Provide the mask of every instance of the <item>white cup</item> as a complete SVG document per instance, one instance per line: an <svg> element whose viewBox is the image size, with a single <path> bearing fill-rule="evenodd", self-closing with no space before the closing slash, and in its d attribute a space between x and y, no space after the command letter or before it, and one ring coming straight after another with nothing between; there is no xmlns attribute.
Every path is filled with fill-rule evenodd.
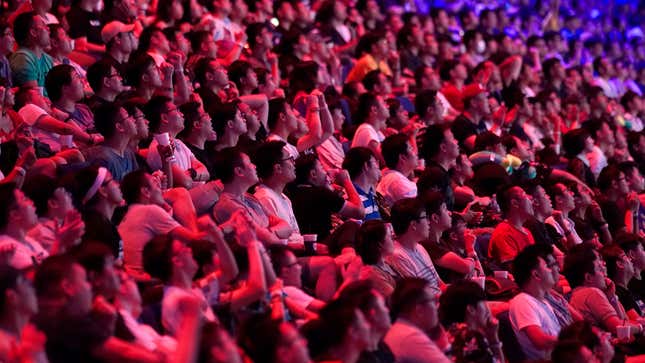
<svg viewBox="0 0 645 363"><path fill-rule="evenodd" d="M302 236L304 241L307 242L316 242L317 240L317 234L303 234Z"/></svg>
<svg viewBox="0 0 645 363"><path fill-rule="evenodd" d="M617 335L618 339L628 339L630 336L630 327L628 326L622 325L617 327Z"/></svg>
<svg viewBox="0 0 645 363"><path fill-rule="evenodd" d="M507 279L508 277L508 271L498 270L500 271L494 271L494 277L496 278L503 279Z"/></svg>
<svg viewBox="0 0 645 363"><path fill-rule="evenodd" d="M156 134L154 137L158 144L164 146L168 146L170 142L169 134L167 132L160 134Z"/></svg>
<svg viewBox="0 0 645 363"><path fill-rule="evenodd" d="M60 138L60 142L62 147L68 148L72 148L73 144L73 135L61 135Z"/></svg>
<svg viewBox="0 0 645 363"><path fill-rule="evenodd" d="M483 289L485 289L485 284L486 278L484 277L474 277L470 279L476 283Z"/></svg>

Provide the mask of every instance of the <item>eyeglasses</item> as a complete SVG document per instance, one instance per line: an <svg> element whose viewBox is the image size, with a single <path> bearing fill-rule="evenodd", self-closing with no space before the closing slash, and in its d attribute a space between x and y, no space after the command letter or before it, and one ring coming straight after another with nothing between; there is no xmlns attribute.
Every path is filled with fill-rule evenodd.
<svg viewBox="0 0 645 363"><path fill-rule="evenodd" d="M288 161L291 162L295 161L294 157L293 156L289 156L289 157L282 159L281 158L281 163Z"/></svg>

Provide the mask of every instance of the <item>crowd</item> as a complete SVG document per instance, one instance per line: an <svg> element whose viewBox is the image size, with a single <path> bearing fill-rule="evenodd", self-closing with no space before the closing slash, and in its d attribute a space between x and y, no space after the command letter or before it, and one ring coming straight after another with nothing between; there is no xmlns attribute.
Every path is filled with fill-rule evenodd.
<svg viewBox="0 0 645 363"><path fill-rule="evenodd" d="M361 363L645 362L645 11L643 2L592 0L337 0L8 0L0 3L0 362L150 362Z"/></svg>

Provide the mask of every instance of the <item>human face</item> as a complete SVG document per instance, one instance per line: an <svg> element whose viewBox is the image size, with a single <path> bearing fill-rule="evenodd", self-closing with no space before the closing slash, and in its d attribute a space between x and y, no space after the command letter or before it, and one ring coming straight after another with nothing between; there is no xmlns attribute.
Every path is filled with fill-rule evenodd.
<svg viewBox="0 0 645 363"><path fill-rule="evenodd" d="M298 262L296 257L292 252L287 252L285 264L281 270L280 276L283 280L286 286L294 286L300 288L302 285L301 281L302 267Z"/></svg>
<svg viewBox="0 0 645 363"><path fill-rule="evenodd" d="M293 157L289 155L286 149L283 149L282 154L282 158L280 164L281 175L287 183L295 180L296 176L295 171L295 161Z"/></svg>
<svg viewBox="0 0 645 363"><path fill-rule="evenodd" d="M557 188L559 195L555 198L558 202L558 207L563 211L569 212L575 209L575 204L573 194L573 192L563 184L556 184L555 188Z"/></svg>
<svg viewBox="0 0 645 363"><path fill-rule="evenodd" d="M441 87L441 82L438 74L432 68L428 67L427 66L424 70L424 76L422 80L422 82L426 87L428 89L435 90L439 90Z"/></svg>
<svg viewBox="0 0 645 363"><path fill-rule="evenodd" d="M28 230L32 228L37 224L38 220L35 210L35 208L32 200L27 197L21 190L15 188L14 192L15 200L14 210L16 213L17 220L14 220L14 222L21 226L23 229Z"/></svg>
<svg viewBox="0 0 645 363"><path fill-rule="evenodd" d="M344 123L345 121L345 117L342 111L342 109L338 108L334 108L331 113L334 126L334 130L337 131L341 131Z"/></svg>
<svg viewBox="0 0 645 363"><path fill-rule="evenodd" d="M159 87L162 85L161 74L159 69L160 68L155 65L157 64L151 64L147 71L145 75L147 77L147 81L150 87Z"/></svg>
<svg viewBox="0 0 645 363"><path fill-rule="evenodd" d="M124 108L120 108L118 114L117 118L115 121L121 130L124 136L129 137L133 137L137 135L137 126L136 121L134 117L130 116Z"/></svg>
<svg viewBox="0 0 645 363"><path fill-rule="evenodd" d="M416 220L411 221L409 228L416 232L419 241L420 240L429 237L429 228L428 217L425 211L423 211Z"/></svg>
<svg viewBox="0 0 645 363"><path fill-rule="evenodd" d="M5 55L6 55L12 52L15 42L12 31L10 27L7 27L0 35L0 54Z"/></svg>
<svg viewBox="0 0 645 363"><path fill-rule="evenodd" d="M453 133L447 128L444 132L444 140L442 144L442 150L445 154L447 159L451 160L455 160L459 155L459 147L457 141L454 137Z"/></svg>
<svg viewBox="0 0 645 363"><path fill-rule="evenodd" d="M34 14L32 33L34 37L34 43L45 49L50 46L50 34L49 29L42 17Z"/></svg>
<svg viewBox="0 0 645 363"><path fill-rule="evenodd" d="M252 185L258 182L258 179L256 171L256 167L251 161L247 154L242 154L242 167L241 165L240 170L242 177L248 181L250 185Z"/></svg>
<svg viewBox="0 0 645 363"><path fill-rule="evenodd" d="M252 69L249 69L247 74L244 80L245 80L245 87L249 89L254 90L258 85L258 81L256 72Z"/></svg>
<svg viewBox="0 0 645 363"><path fill-rule="evenodd" d="M371 157L365 167L365 174L368 178L369 180L372 184L376 184L378 182L381 177L381 172L378 163L374 157Z"/></svg>
<svg viewBox="0 0 645 363"><path fill-rule="evenodd" d="M621 172L617 181L617 188L619 192L623 195L624 195L628 194L630 190L624 173Z"/></svg>
<svg viewBox="0 0 645 363"><path fill-rule="evenodd" d="M513 198L517 204L517 209L526 219L534 214L532 203L528 195L519 187L513 187L513 193L514 197Z"/></svg>
<svg viewBox="0 0 645 363"><path fill-rule="evenodd" d="M209 141L215 141L217 137L216 133L213 129L212 120L209 114L202 110L200 112L199 118L196 122L197 126L201 132L203 137Z"/></svg>
<svg viewBox="0 0 645 363"><path fill-rule="evenodd" d="M630 172L625 175L630 191L638 193L642 192L645 188L645 180L637 168L632 168Z"/></svg>
<svg viewBox="0 0 645 363"><path fill-rule="evenodd" d="M314 167L311 173L310 181L314 186L328 187L330 183L328 176L321 163L317 159L314 166Z"/></svg>
<svg viewBox="0 0 645 363"><path fill-rule="evenodd" d="M471 321L475 322L477 328L483 331L486 327L488 322L491 317L491 313L485 300L481 300L474 305L469 305L467 308L466 313L471 316Z"/></svg>
<svg viewBox="0 0 645 363"><path fill-rule="evenodd" d="M595 287L604 290L606 287L606 269L604 260L596 253L596 258L594 262L594 270L593 274L587 273L585 278L586 280L585 282L587 286Z"/></svg>
<svg viewBox="0 0 645 363"><path fill-rule="evenodd" d="M536 271L537 276L542 285L543 289L549 290L555 285L555 281L553 279L553 272L544 259L539 258L539 263L538 267Z"/></svg>
<svg viewBox="0 0 645 363"><path fill-rule="evenodd" d="M167 54L170 50L170 45L167 38L166 37L161 31L155 31L152 35L150 45L151 43L151 48L153 48L157 51L162 54Z"/></svg>
<svg viewBox="0 0 645 363"><path fill-rule="evenodd" d="M114 180L110 172L108 170L106 177L99 190L100 192L106 199L110 204L117 206L121 205L123 202L122 192L121 192L118 181Z"/></svg>
<svg viewBox="0 0 645 363"><path fill-rule="evenodd" d="M386 224L386 231L384 239L382 243L381 250L381 255L384 256L388 256L392 254L394 250L393 236L393 232L390 223Z"/></svg>
<svg viewBox="0 0 645 363"><path fill-rule="evenodd" d="M626 277L627 281L631 280L635 273L635 269L631 259L626 255L626 254L622 253L619 257L619 261L618 261L622 266L623 272Z"/></svg>
<svg viewBox="0 0 645 363"><path fill-rule="evenodd" d="M311 361L307 347L307 342L293 326L285 322L280 325L280 334L281 336L280 341L275 353L275 361L279 363L308 363Z"/></svg>
<svg viewBox="0 0 645 363"><path fill-rule="evenodd" d="M76 312L80 314L86 314L91 310L93 294L91 286L87 279L86 270L79 264L75 263L72 267L72 273L70 277L64 280L64 289L70 301L70 305L74 306Z"/></svg>
<svg viewBox="0 0 645 363"><path fill-rule="evenodd" d="M75 102L80 101L84 96L84 88L82 78L78 72L75 69L71 74L71 83L65 87L64 96L62 97L68 98Z"/></svg>
<svg viewBox="0 0 645 363"><path fill-rule="evenodd" d="M388 331L391 325L389 314L389 310L386 305L384 299L380 293L374 290L372 292L373 296L374 294L375 301L374 305L370 309L366 315L366 319L367 318L371 327L375 331L382 332L383 335Z"/></svg>
<svg viewBox="0 0 645 363"><path fill-rule="evenodd" d="M434 291L428 285L424 291L422 300L419 302L419 306L417 307L418 313L417 315L422 318L417 321L421 329L427 333L431 331L436 327L439 322L438 317L438 297Z"/></svg>
<svg viewBox="0 0 645 363"><path fill-rule="evenodd" d="M241 101L238 105L239 110L242 117L245 121L247 130L247 134L250 136L254 136L259 130L261 125L258 119L256 112L250 108L251 107Z"/></svg>
<svg viewBox="0 0 645 363"><path fill-rule="evenodd" d="M172 245L172 252L173 256L172 261L176 272L180 272L192 278L196 273L198 269L198 266L193 257L191 248L185 244L177 240L173 240Z"/></svg>
<svg viewBox="0 0 645 363"><path fill-rule="evenodd" d="M551 270L552 274L552 280L555 284L559 281L560 277L560 266L558 262L552 254L548 255L547 256L545 262L546 262L546 266Z"/></svg>
<svg viewBox="0 0 645 363"><path fill-rule="evenodd" d="M148 192L148 196L150 203L155 204L160 206L165 204L165 200L164 200L159 180L151 175L146 173L147 182L145 188Z"/></svg>
<svg viewBox="0 0 645 363"><path fill-rule="evenodd" d="M147 138L149 134L149 130L148 126L149 122L146 118L142 111L137 108L136 107L134 115L137 131L137 138L141 139L145 139Z"/></svg>
<svg viewBox="0 0 645 363"><path fill-rule="evenodd" d="M60 28L55 35L55 37L57 41L57 47L59 52L64 55L67 55L73 51L73 46L71 38L69 37L67 33L64 29Z"/></svg>
<svg viewBox="0 0 645 363"><path fill-rule="evenodd" d="M442 203L440 208L438 221L438 225L441 229L446 230L452 227L452 223L451 213L448 209L445 203Z"/></svg>
<svg viewBox="0 0 645 363"><path fill-rule="evenodd" d="M405 165L405 170L413 170L417 167L418 163L418 157L411 146L408 141L406 147L407 149L405 154L401 155L403 159L400 161L404 161Z"/></svg>
<svg viewBox="0 0 645 363"><path fill-rule="evenodd" d="M629 251L629 255L636 270L638 272L645 270L645 251L642 244L638 244L635 250L631 251Z"/></svg>
<svg viewBox="0 0 645 363"><path fill-rule="evenodd" d="M111 67L110 69L110 73L105 76L104 81L104 85L102 86L107 88L114 93L120 93L124 91L123 80L121 76L115 68Z"/></svg>
<svg viewBox="0 0 645 363"><path fill-rule="evenodd" d="M233 119L231 124L232 130L235 134L240 135L246 134L248 130L247 127L246 122L242 117L241 113L239 109L237 109L235 113L234 121Z"/></svg>
<svg viewBox="0 0 645 363"><path fill-rule="evenodd" d="M184 119L183 115L179 109L172 103L168 102L166 105L165 119L168 125L169 131L175 134L179 133L184 127Z"/></svg>

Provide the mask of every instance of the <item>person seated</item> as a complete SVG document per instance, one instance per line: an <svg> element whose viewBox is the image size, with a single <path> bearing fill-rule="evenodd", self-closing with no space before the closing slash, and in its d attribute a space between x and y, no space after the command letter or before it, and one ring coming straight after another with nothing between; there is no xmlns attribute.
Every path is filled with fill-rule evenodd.
<svg viewBox="0 0 645 363"><path fill-rule="evenodd" d="M389 257L388 262L400 276L421 278L427 281L430 287L437 293L445 289L446 285L440 278L428 253L423 247L420 242L428 238L429 231L428 218L423 204L419 199L413 198L404 198L395 203L391 212L391 221L393 230L396 236L393 254Z"/></svg>
<svg viewBox="0 0 645 363"><path fill-rule="evenodd" d="M446 327L453 339L452 346L455 353L455 362L468 362L474 359L480 359L504 361L504 355L501 342L498 335L499 323L491 313L487 304L485 292L476 282L462 280L449 286L441 296L439 302L439 318L442 324ZM476 347L469 347L474 342Z"/></svg>
<svg viewBox="0 0 645 363"><path fill-rule="evenodd" d="M241 329L239 343L240 346L248 356L254 361L259 361L267 363L307 363L312 361L309 355L309 351L307 347L307 341L295 326L286 321L275 319L267 314L259 314L247 320Z"/></svg>
<svg viewBox="0 0 645 363"><path fill-rule="evenodd" d="M585 319L613 334L617 334L617 327L622 325L633 326L637 333L642 330L640 325L630 323L623 307L613 291L609 290L604 262L599 254L590 245L579 245L567 254L564 265L564 274L573 290L569 301L574 308L578 309Z"/></svg>
<svg viewBox="0 0 645 363"><path fill-rule="evenodd" d="M381 219L376 192L377 183L381 177L378 161L370 149L363 147L357 147L349 150L345 156L342 164L343 169L347 170L354 186L361 199L366 214L365 221L376 219Z"/></svg>
<svg viewBox="0 0 645 363"><path fill-rule="evenodd" d="M373 286L384 298L389 299L395 287L398 277L398 273L389 266L386 262L394 250L391 227L381 220L371 220L362 224L357 233L355 249L363 264L359 273L359 280L369 280Z"/></svg>
<svg viewBox="0 0 645 363"><path fill-rule="evenodd" d="M438 316L438 300L437 291L426 279L414 277L406 277L399 281L391 297L391 314L395 320L385 336L384 341L392 351L396 361L407 362L431 362L447 363L451 361L429 336L440 324Z"/></svg>
<svg viewBox="0 0 645 363"><path fill-rule="evenodd" d="M509 318L518 341L527 359L543 359L549 355L557 341L557 336L562 328L552 307L548 302L545 296L555 284L553 272L539 252L537 246L529 246L518 253L513 262L513 275L521 292L510 301Z"/></svg>
<svg viewBox="0 0 645 363"><path fill-rule="evenodd" d="M387 168L383 171L383 175L376 189L384 198L387 207L391 207L395 202L403 198L413 198L417 196L417 185L411 178L418 165L418 157L409 140L409 136L402 134L396 134L386 137L381 144L381 152Z"/></svg>
<svg viewBox="0 0 645 363"><path fill-rule="evenodd" d="M49 30L43 18L33 11L30 11L19 14L14 20L13 31L15 40L18 45L18 50L13 53L10 58L11 70L13 78L13 86L22 87L36 88L45 86L45 77L49 71L53 66L53 58L44 52L50 45Z"/></svg>

